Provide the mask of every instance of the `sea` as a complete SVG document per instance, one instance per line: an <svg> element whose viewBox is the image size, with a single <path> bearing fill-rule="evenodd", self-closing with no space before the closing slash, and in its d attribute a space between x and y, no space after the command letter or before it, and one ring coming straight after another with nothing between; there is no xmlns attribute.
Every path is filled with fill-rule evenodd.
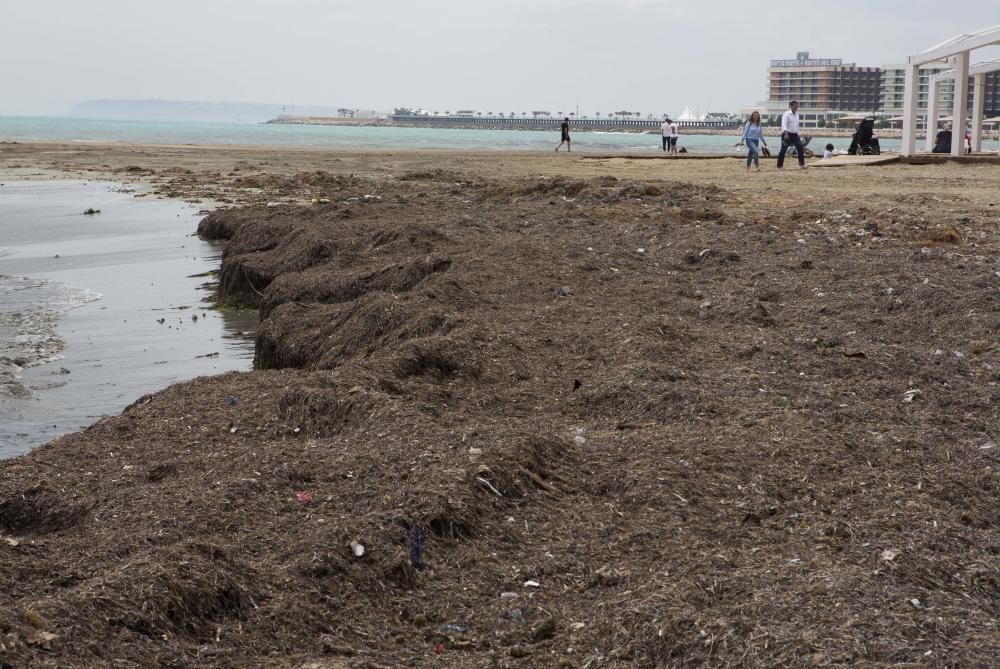
<svg viewBox="0 0 1000 669"><path fill-rule="evenodd" d="M457 150L480 151L534 151L551 150L559 144L559 131L384 127L322 126L252 123L164 122L89 119L62 117L0 117L0 141L126 142L166 144L275 146L356 149ZM573 133L573 151L584 153L654 153L663 149L658 131L647 133L604 131L578 131ZM679 146L694 154L733 154L737 139L734 135L704 135L686 132L682 130ZM839 150L846 150L850 144L850 138L828 138L817 132L809 148L820 149L830 142ZM899 150L899 139L881 139L881 146L884 151ZM776 136L770 146L779 148Z"/></svg>

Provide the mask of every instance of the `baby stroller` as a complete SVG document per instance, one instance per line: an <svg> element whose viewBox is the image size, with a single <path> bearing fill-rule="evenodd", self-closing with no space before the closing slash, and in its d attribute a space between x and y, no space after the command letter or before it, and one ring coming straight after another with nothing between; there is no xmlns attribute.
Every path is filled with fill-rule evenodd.
<svg viewBox="0 0 1000 669"><path fill-rule="evenodd" d="M858 125L852 139L852 142L848 150L848 155L880 155L880 147L878 138L874 136L874 129L875 117L870 116L864 118Z"/></svg>

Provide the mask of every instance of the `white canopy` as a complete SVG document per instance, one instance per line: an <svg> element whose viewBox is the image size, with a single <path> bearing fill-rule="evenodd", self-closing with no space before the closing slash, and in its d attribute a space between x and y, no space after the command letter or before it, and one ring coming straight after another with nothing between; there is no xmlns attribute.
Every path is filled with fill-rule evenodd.
<svg viewBox="0 0 1000 669"><path fill-rule="evenodd" d="M933 131L939 120L937 113L937 84L939 80L955 80L952 115L957 131L953 134L951 152L954 157L963 153L963 138L967 120L968 78L974 76L973 114L972 121L972 149L977 152L981 146L986 73L1000 70L1000 60L988 61L970 66L971 51L1000 43L1000 25L976 32L958 35L909 58L906 68L903 125L903 137L901 153L906 156L915 153L919 74L920 65L947 59L954 67L929 78L927 114L927 145L929 150L933 142Z"/></svg>
<svg viewBox="0 0 1000 669"><path fill-rule="evenodd" d="M679 121L685 121L694 122L701 121L705 118L691 111L689 107L686 106L684 110L677 119Z"/></svg>

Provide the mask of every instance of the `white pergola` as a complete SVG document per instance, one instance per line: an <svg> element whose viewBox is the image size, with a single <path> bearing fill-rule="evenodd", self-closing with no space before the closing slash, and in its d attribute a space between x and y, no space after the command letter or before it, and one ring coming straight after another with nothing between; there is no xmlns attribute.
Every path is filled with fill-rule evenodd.
<svg viewBox="0 0 1000 669"><path fill-rule="evenodd" d="M1000 45L1000 25L979 32L959 35L908 59L906 70L902 142L901 153L905 156L914 155L916 147L916 128L920 65L948 59L953 65L952 69L932 75L929 81L927 117L927 148L932 149L937 123L936 93L938 81L952 79L955 83L952 115L953 125L951 155L958 156L962 154L967 117L968 77L974 75L974 90L972 134L972 150L977 151L981 149L985 80L986 73L1000 70L1000 60L980 63L970 67L970 55L973 50L994 45Z"/></svg>

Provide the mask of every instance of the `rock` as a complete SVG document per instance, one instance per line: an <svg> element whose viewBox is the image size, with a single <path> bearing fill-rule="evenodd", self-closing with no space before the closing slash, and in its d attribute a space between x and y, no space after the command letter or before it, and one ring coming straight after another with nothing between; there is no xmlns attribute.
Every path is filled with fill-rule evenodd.
<svg viewBox="0 0 1000 669"><path fill-rule="evenodd" d="M424 626L428 624L428 620L425 614L421 613L415 613L412 619L412 623L417 626Z"/></svg>

